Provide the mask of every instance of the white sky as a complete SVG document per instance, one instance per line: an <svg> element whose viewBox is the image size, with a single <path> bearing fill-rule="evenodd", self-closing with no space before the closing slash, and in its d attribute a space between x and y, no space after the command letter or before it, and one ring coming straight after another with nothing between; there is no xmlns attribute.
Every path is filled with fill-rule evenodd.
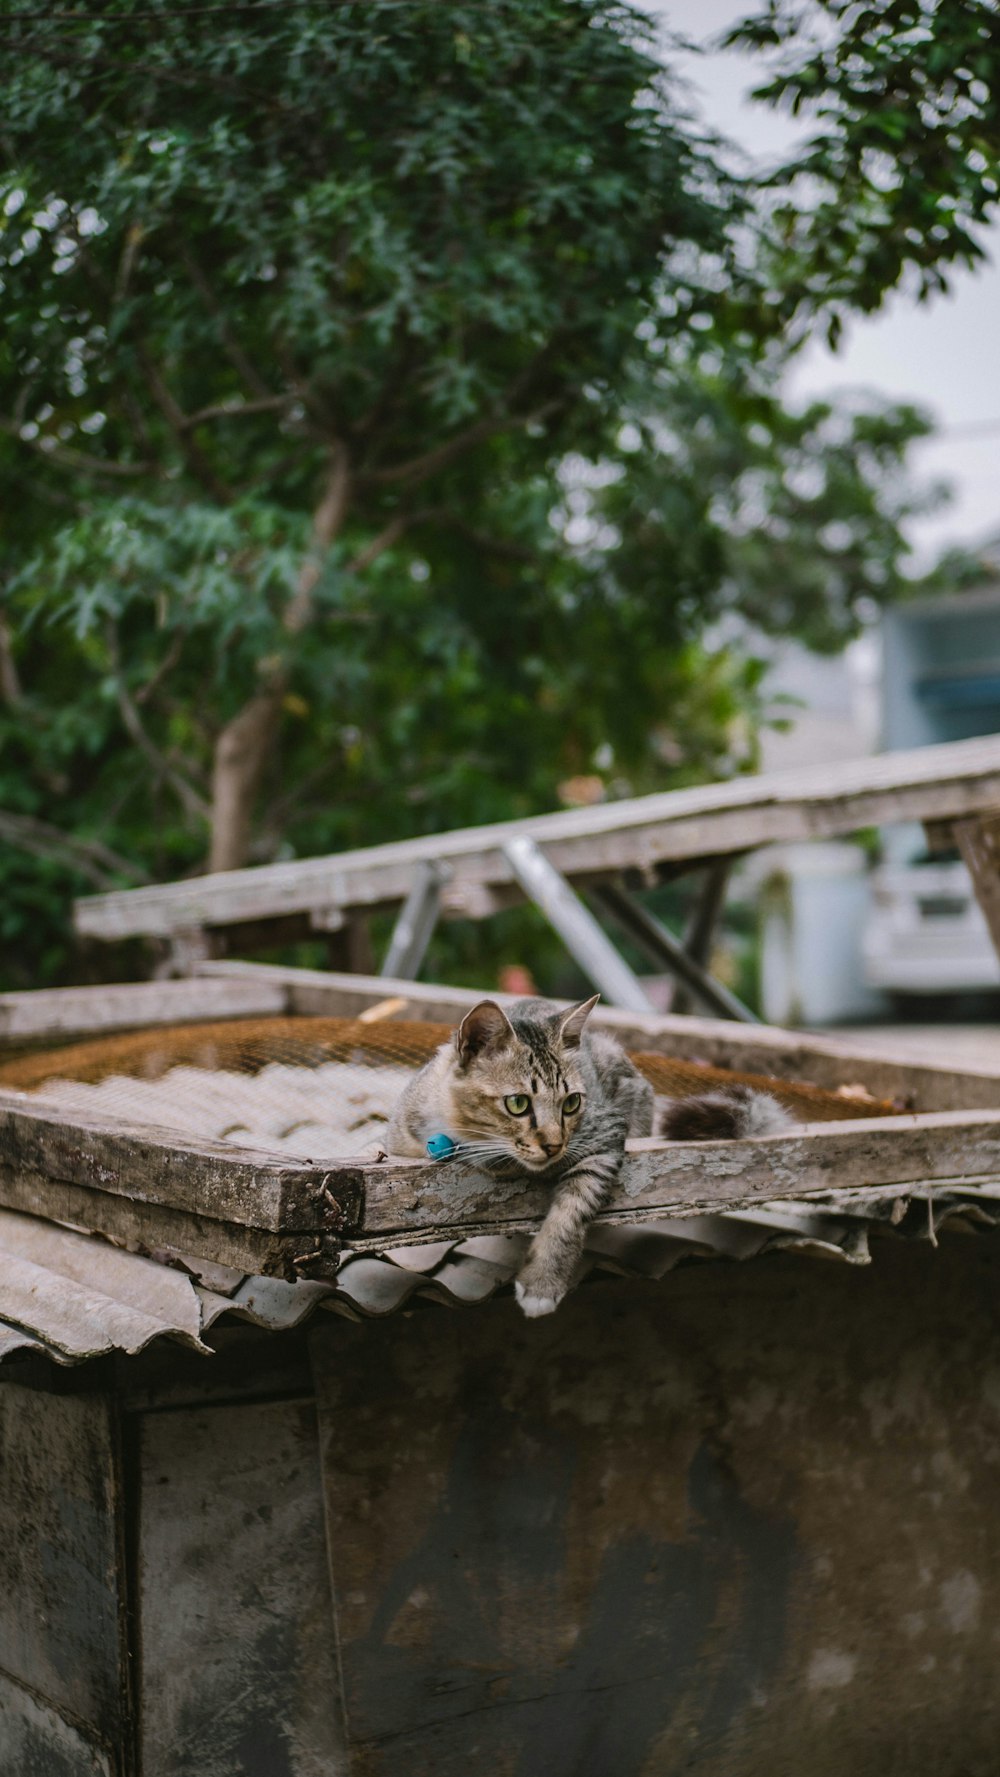
<svg viewBox="0 0 1000 1777"><path fill-rule="evenodd" d="M790 393L804 397L864 386L893 398L913 400L930 411L941 434L913 452L913 469L919 480L950 482L954 496L951 505L912 525L911 538L917 551L916 566L924 567L951 541L974 545L1000 532L1000 268L1000 229L997 225L984 240L992 262L977 273L956 273L952 294L923 305L896 296L877 318L855 320L835 355L819 340L804 350L791 376ZM747 99L745 94L764 77L765 60L738 52L679 55L671 50L667 60L693 84L705 120L759 162L773 161L804 126ZM668 30L703 45L758 6L736 0L638 0L645 10L658 16Z"/></svg>

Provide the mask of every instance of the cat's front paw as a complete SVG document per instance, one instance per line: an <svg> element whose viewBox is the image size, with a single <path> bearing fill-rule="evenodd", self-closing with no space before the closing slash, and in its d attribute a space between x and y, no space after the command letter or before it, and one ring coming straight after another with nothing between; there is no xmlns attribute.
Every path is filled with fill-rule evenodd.
<svg viewBox="0 0 1000 1777"><path fill-rule="evenodd" d="M554 1312L562 1297L549 1294L536 1293L531 1284L516 1280L514 1286L516 1299L527 1318L537 1318Z"/></svg>

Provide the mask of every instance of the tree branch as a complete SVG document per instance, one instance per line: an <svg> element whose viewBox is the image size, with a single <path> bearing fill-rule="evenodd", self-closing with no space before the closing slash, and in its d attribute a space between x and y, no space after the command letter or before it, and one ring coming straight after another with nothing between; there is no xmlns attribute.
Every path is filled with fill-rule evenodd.
<svg viewBox="0 0 1000 1777"><path fill-rule="evenodd" d="M484 418L435 448L405 462L366 472L362 478L362 485L391 485L400 481L422 482L479 443L496 434L541 422L565 403L563 397L524 414L494 415Z"/></svg>
<svg viewBox="0 0 1000 1777"><path fill-rule="evenodd" d="M146 704L179 661L183 652L185 637L183 631L178 630L166 652L153 674L135 694L134 701L137 707Z"/></svg>
<svg viewBox="0 0 1000 1777"><path fill-rule="evenodd" d="M136 346L138 359L151 394L172 432L191 471L204 487L220 504L227 505L231 500L231 492L216 474L204 453L187 429L187 418L169 390L160 372L140 341Z"/></svg>
<svg viewBox="0 0 1000 1777"><path fill-rule="evenodd" d="M362 573L386 550L392 547L405 533L410 526L420 520L423 514L417 513L399 513L379 533L346 564L344 572L351 574Z"/></svg>
<svg viewBox="0 0 1000 1777"><path fill-rule="evenodd" d="M384 486L407 480L422 480L510 423L494 416L480 420L448 441L405 462L367 471L364 477L364 484Z"/></svg>
<svg viewBox="0 0 1000 1777"><path fill-rule="evenodd" d="M125 463L97 458L78 450L55 443L47 445L38 439L26 439L15 421L0 415L0 433L6 434L43 459L84 473L105 475L115 478L129 478L143 476L157 472L157 465L151 462Z"/></svg>
<svg viewBox="0 0 1000 1777"><path fill-rule="evenodd" d="M446 509L438 509L433 516L485 552L523 562L538 562L541 552L536 548L492 536L477 529Z"/></svg>
<svg viewBox="0 0 1000 1777"><path fill-rule="evenodd" d="M281 657L262 665L262 687L224 727L216 740L213 765L210 871L237 869L245 860L250 839L253 804L278 730L287 682L287 665ZM341 440L330 446L326 486L314 514L310 544L300 571L296 591L284 614L284 626L289 635L297 635L308 626L314 613L313 594L331 544L343 524L351 498L351 471L348 450Z"/></svg>
<svg viewBox="0 0 1000 1777"><path fill-rule="evenodd" d="M287 452L267 469L264 475L257 473L234 485L234 496L239 499L249 493L256 492L266 486L272 486L284 476L296 469L311 456L315 456L317 447L314 441L299 444L296 448Z"/></svg>
<svg viewBox="0 0 1000 1777"><path fill-rule="evenodd" d="M247 401L224 402L210 405L182 418L182 429L186 431L218 418L235 418L271 411L279 411L292 405L299 397L291 393L280 395L270 395Z"/></svg>
<svg viewBox="0 0 1000 1777"><path fill-rule="evenodd" d="M109 625L106 636L115 682L116 698L126 731L151 767L157 780L170 786L188 815L200 822L207 824L210 812L208 803L162 753L146 729L122 676L118 639L113 627Z"/></svg>
<svg viewBox="0 0 1000 1777"><path fill-rule="evenodd" d="M273 392L230 331L224 308L220 304L208 279L187 242L177 241L182 262L205 307L218 324L220 341L224 352L255 397L262 399L270 398Z"/></svg>
<svg viewBox="0 0 1000 1777"><path fill-rule="evenodd" d="M90 503L80 497L73 497L45 484L45 482L24 474L15 474L10 477L11 484L26 489L31 496L62 511L77 515L88 512L92 509Z"/></svg>
<svg viewBox="0 0 1000 1777"><path fill-rule="evenodd" d="M23 694L22 687L13 654L10 627L5 613L0 613L0 698L12 708L21 702Z"/></svg>
<svg viewBox="0 0 1000 1777"><path fill-rule="evenodd" d="M348 453L345 445L339 441L331 447L326 488L314 515L309 548L301 568L296 592L285 613L284 622L289 634L298 634L309 622L313 613L312 595L321 575L326 555L344 520L349 506L351 490L351 474Z"/></svg>
<svg viewBox="0 0 1000 1777"><path fill-rule="evenodd" d="M225 506L231 502L231 492L217 475L195 439L185 432L185 416L147 350L140 332L134 326L129 332L144 379L155 404L159 409L175 439L190 470L214 499ZM114 291L94 262L74 216L68 225L77 247L80 264L86 275L113 309Z"/></svg>
<svg viewBox="0 0 1000 1777"><path fill-rule="evenodd" d="M251 698L219 734L216 744L213 769L211 842L208 867L212 873L240 867L245 861L250 839L253 805L260 779L278 730L284 685L283 674L279 667L261 692Z"/></svg>
<svg viewBox="0 0 1000 1777"><path fill-rule="evenodd" d="M132 861L123 857L96 840L81 840L50 824L31 817L0 809L0 836L15 848L34 856L54 861L79 872L100 891L106 888L123 875L138 885L149 881L148 874Z"/></svg>
<svg viewBox="0 0 1000 1777"><path fill-rule="evenodd" d="M120 304L127 294L139 252L144 232L141 223L133 222L127 228L112 295L113 306Z"/></svg>

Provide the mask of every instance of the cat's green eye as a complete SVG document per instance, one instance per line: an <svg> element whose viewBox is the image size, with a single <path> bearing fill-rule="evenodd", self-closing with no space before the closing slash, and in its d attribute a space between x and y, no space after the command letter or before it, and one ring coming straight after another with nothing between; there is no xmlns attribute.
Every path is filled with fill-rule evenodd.
<svg viewBox="0 0 1000 1777"><path fill-rule="evenodd" d="M580 1092L575 1092L567 1095L563 1102L562 1109L564 1114L574 1115L579 1111L582 1101Z"/></svg>
<svg viewBox="0 0 1000 1777"><path fill-rule="evenodd" d="M516 1116L526 1115L529 1110L531 1101L527 1094L512 1094L504 1098L504 1105L508 1112Z"/></svg>

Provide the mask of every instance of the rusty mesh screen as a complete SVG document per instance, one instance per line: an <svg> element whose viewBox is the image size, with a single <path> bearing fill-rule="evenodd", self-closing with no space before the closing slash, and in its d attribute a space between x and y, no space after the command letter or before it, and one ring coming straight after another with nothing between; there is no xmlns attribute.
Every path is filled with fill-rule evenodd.
<svg viewBox="0 0 1000 1777"><path fill-rule="evenodd" d="M101 1038L0 1063L0 1087L18 1089L63 1109L69 1121L75 1111L131 1126L156 1126L313 1159L345 1157L379 1148L393 1105L407 1079L451 1033L448 1025L370 1014L357 1018L294 1016L192 1024ZM670 1099L737 1081L767 1089L803 1122L892 1114L897 1106L871 1097L849 1079L838 1091L637 1051L632 1058L660 1095Z"/></svg>

